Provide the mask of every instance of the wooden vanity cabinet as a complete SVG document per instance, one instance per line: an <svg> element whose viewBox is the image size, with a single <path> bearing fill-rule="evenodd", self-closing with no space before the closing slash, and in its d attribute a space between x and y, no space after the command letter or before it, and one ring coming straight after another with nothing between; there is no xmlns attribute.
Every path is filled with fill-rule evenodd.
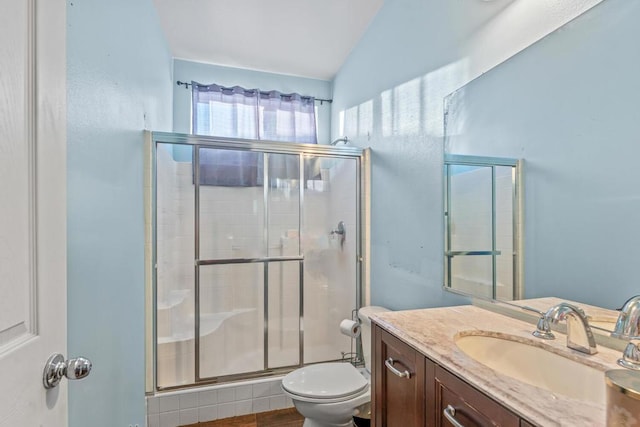
<svg viewBox="0 0 640 427"><path fill-rule="evenodd" d="M462 425L466 427L476 426L480 427L489 426L520 427L520 418L493 400L463 381L440 366L435 367L435 395L433 400L436 418L435 426L448 426L452 424L446 420L444 412L449 406L455 410L454 419Z"/></svg>
<svg viewBox="0 0 640 427"><path fill-rule="evenodd" d="M372 381L373 385L372 400L372 411L374 426L379 427L400 427L425 426L426 403L425 392L425 357L414 349L394 336L383 330L376 325L373 329L372 352Z"/></svg>
<svg viewBox="0 0 640 427"><path fill-rule="evenodd" d="M466 427L502 426L507 427L532 427L529 423L426 357L401 340L374 324L372 346L372 425L379 427L435 427L456 425L446 419L444 412L448 405L455 409L455 421Z"/></svg>

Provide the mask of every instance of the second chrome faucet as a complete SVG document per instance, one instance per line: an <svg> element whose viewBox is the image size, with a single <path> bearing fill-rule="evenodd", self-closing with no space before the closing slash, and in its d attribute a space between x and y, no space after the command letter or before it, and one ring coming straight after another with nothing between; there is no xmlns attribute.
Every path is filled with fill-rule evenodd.
<svg viewBox="0 0 640 427"><path fill-rule="evenodd" d="M588 323L587 317L582 309L566 302L562 302L552 307L544 313L538 323L537 329L533 334L538 337L548 339L553 339L553 334L550 332L549 323L556 324L561 321L566 321L567 327L567 347L580 352L588 354L593 354L597 353L597 349L593 333Z"/></svg>
<svg viewBox="0 0 640 427"><path fill-rule="evenodd" d="M640 370L640 345L636 341L640 339L640 294L629 299L620 310L621 310L615 326L614 332L612 334L613 337L625 339L630 341L623 352L623 357L618 360L618 364L629 369Z"/></svg>

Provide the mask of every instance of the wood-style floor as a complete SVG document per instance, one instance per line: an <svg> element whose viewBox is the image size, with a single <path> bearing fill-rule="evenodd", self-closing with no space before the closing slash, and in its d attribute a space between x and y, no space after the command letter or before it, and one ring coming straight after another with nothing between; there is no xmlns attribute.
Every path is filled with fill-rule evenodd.
<svg viewBox="0 0 640 427"><path fill-rule="evenodd" d="M287 409L279 410L241 416L193 424L184 427L301 427L305 419L293 408Z"/></svg>

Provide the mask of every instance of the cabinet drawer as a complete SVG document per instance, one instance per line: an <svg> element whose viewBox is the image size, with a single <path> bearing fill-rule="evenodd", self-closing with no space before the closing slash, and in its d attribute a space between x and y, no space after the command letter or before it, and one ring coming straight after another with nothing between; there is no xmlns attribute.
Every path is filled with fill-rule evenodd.
<svg viewBox="0 0 640 427"><path fill-rule="evenodd" d="M466 427L480 427L491 426L520 427L520 418L493 400L439 366L436 366L436 416L437 420L436 425L448 426L452 425L445 417L444 412L449 406L455 410L455 420Z"/></svg>
<svg viewBox="0 0 640 427"><path fill-rule="evenodd" d="M373 353L373 403L374 425L378 427L424 427L426 406L425 391L425 359L423 355L397 338L376 326L374 330L375 337Z"/></svg>

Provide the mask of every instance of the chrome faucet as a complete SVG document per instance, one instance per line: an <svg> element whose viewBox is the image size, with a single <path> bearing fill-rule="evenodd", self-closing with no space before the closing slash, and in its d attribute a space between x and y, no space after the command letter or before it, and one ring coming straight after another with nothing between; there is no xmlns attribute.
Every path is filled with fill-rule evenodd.
<svg viewBox="0 0 640 427"><path fill-rule="evenodd" d="M619 315L613 332L610 336L630 340L636 340L640 339L640 295L631 298L624 304ZM624 350L622 358L618 360L618 365L631 369L640 370L640 345L633 342L629 342Z"/></svg>
<svg viewBox="0 0 640 427"><path fill-rule="evenodd" d="M596 343L585 313L582 309L568 303L562 302L552 307L544 314L544 319L556 325L559 321L566 320L567 326L567 347L588 354L593 354L597 353Z"/></svg>

